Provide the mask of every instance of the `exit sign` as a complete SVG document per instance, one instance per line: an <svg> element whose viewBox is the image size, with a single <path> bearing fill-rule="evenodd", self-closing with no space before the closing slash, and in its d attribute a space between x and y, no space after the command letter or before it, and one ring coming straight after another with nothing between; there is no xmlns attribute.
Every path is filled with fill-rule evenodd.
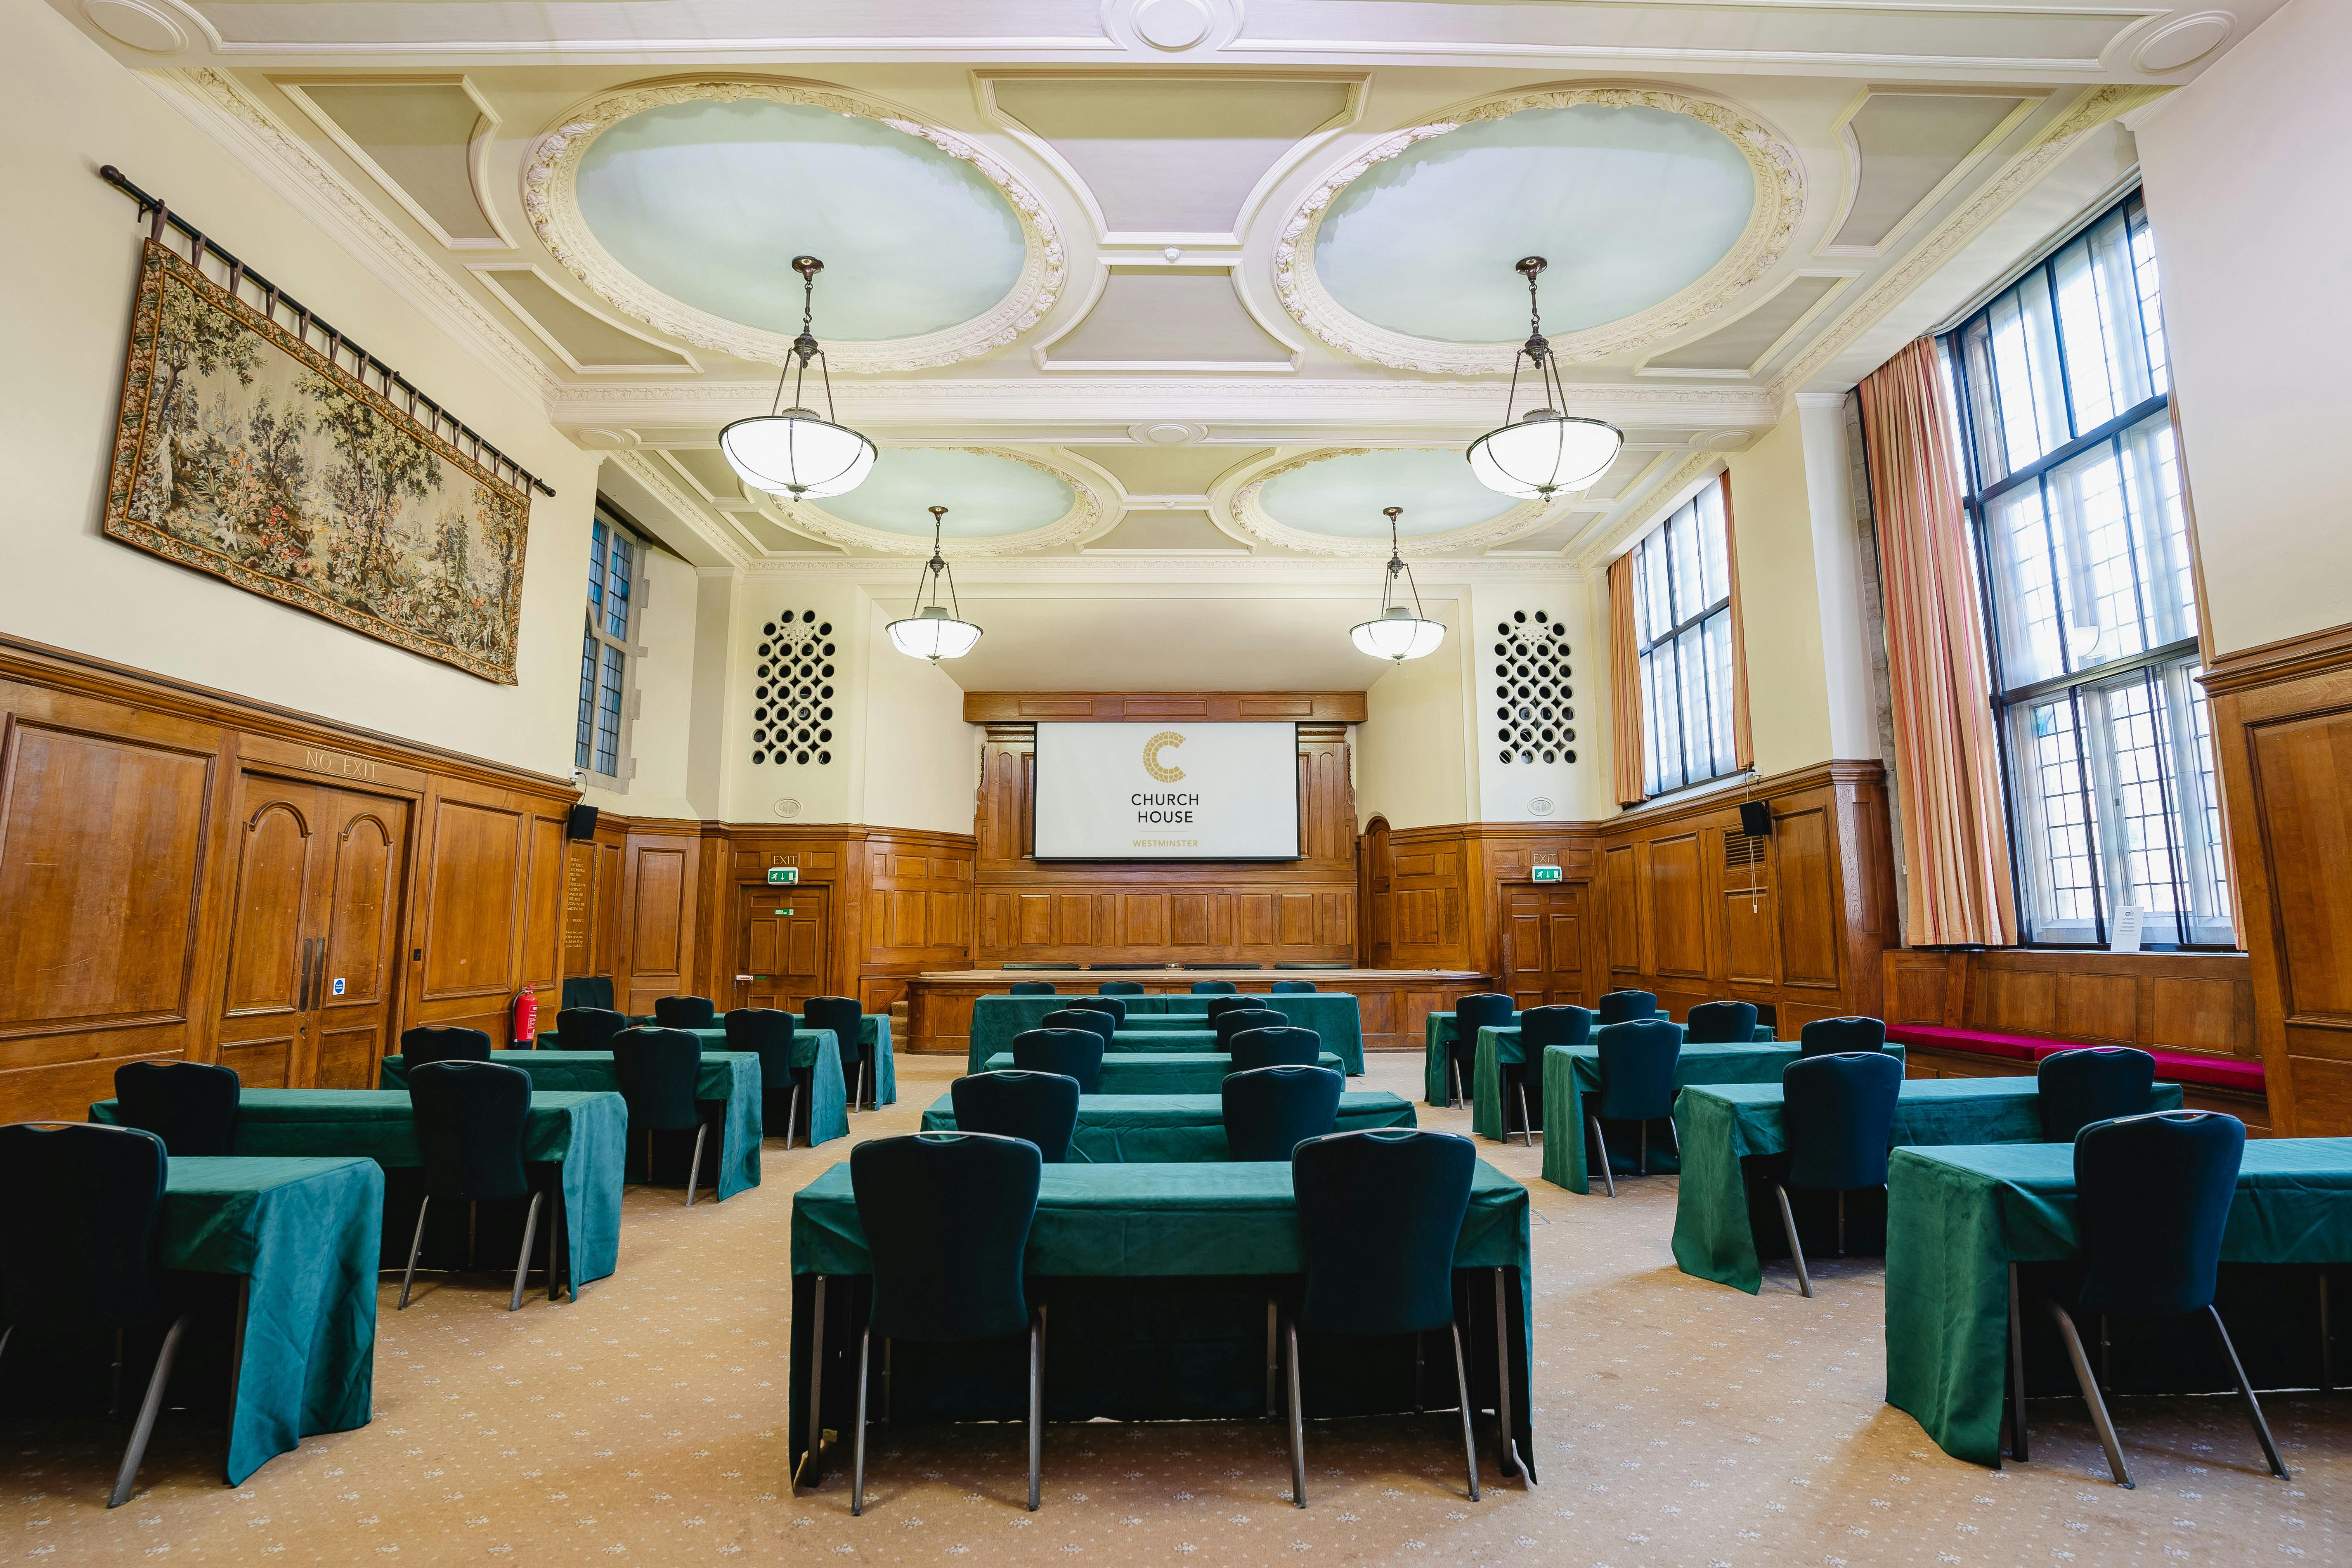
<svg viewBox="0 0 2352 1568"><path fill-rule="evenodd" d="M767 869L767 882L771 884L796 884L798 880L798 868L794 867L773 867Z"/></svg>
<svg viewBox="0 0 2352 1568"><path fill-rule="evenodd" d="M1531 868L1531 879L1537 882L1557 882L1562 880L1562 868L1558 865L1536 865Z"/></svg>

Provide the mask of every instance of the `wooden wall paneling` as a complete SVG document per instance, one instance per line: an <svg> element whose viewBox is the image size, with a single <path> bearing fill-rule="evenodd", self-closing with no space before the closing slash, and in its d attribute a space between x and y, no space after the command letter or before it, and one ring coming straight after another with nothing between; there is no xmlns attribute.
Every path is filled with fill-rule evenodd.
<svg viewBox="0 0 2352 1568"><path fill-rule="evenodd" d="M2206 952L2116 953L2097 950L2022 949L1958 951L1889 949L1883 959L1884 985L1889 1022L1960 1027L2253 1059L2260 1055L2255 1035L2252 968L2247 954Z"/></svg>
<svg viewBox="0 0 2352 1568"><path fill-rule="evenodd" d="M1842 980L1840 960L1844 944L1846 910L1838 890L1840 854L1831 803L1822 797L1791 810L1775 809L1770 852L1776 889L1781 980L1785 984L1838 988Z"/></svg>
<svg viewBox="0 0 2352 1568"><path fill-rule="evenodd" d="M701 844L698 824L660 823L632 826L626 837L622 873L620 928L621 956L615 978L616 1005L630 1016L650 1014L659 997L693 992Z"/></svg>
<svg viewBox="0 0 2352 1568"><path fill-rule="evenodd" d="M214 1053L222 858L215 847L226 835L234 736L212 725L29 684L0 681L0 910L6 910L10 938L0 952L0 1119L82 1115L89 1101L110 1094L113 1068L131 1059L186 1055L208 1060Z"/></svg>
<svg viewBox="0 0 2352 1568"><path fill-rule="evenodd" d="M436 791L428 800L430 862L421 940L417 1022L443 1023L502 1012L516 985L516 932L525 915L522 896L528 872L528 825L523 813L501 804L455 797Z"/></svg>
<svg viewBox="0 0 2352 1568"><path fill-rule="evenodd" d="M1710 977L1701 835L1695 831L1653 840L1649 846L1647 891L1654 930L1651 972L1658 976L1701 982Z"/></svg>
<svg viewBox="0 0 2352 1568"><path fill-rule="evenodd" d="M1638 976L1643 968L1639 943L1638 880L1641 875L1637 845L1629 843L1611 846L1603 851L1602 902L1606 929L1606 963L1613 989L1618 976Z"/></svg>

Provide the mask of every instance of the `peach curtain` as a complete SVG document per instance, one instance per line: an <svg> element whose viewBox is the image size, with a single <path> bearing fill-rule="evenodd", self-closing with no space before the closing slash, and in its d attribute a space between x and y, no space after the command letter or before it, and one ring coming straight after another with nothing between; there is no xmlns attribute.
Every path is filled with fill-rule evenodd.
<svg viewBox="0 0 2352 1568"><path fill-rule="evenodd" d="M1725 523L1731 635L1734 761L1738 769L1749 771L1755 765L1739 582L1737 534L1731 502L1730 476L1727 469L1719 477L1720 497Z"/></svg>
<svg viewBox="0 0 2352 1568"><path fill-rule="evenodd" d="M1633 559L1630 552L1611 563L1607 576L1609 600L1611 683L1615 797L1622 805L1639 805L1644 798L1644 740L1640 674L1636 646Z"/></svg>
<svg viewBox="0 0 2352 1568"><path fill-rule="evenodd" d="M1933 341L1923 337L1907 346L1860 384L1871 492L1879 543L1896 772L1902 795L1902 830L1909 879L1906 943L2012 945L2017 936L2011 866L1984 630L1963 510L1951 413Z"/></svg>

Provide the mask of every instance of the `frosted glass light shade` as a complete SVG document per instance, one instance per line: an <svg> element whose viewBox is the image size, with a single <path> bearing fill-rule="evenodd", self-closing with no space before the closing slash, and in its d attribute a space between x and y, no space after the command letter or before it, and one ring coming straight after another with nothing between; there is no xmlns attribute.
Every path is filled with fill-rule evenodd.
<svg viewBox="0 0 2352 1568"><path fill-rule="evenodd" d="M952 618L945 606L934 605L922 607L914 617L892 621L886 628L896 648L904 655L933 661L961 657L978 644L983 629L974 624Z"/></svg>
<svg viewBox="0 0 2352 1568"><path fill-rule="evenodd" d="M1406 605L1394 605L1380 617L1351 627L1350 637L1357 648L1367 655L1399 661L1423 657L1434 651L1443 642L1446 627L1441 623L1416 618Z"/></svg>
<svg viewBox="0 0 2352 1568"><path fill-rule="evenodd" d="M1476 479L1489 489L1521 499L1549 499L1556 490L1578 489L1591 482L1608 468L1622 447L1623 436L1617 428L1599 420L1563 416L1547 409L1536 409L1518 421L1481 437L1468 447L1466 457Z"/></svg>
<svg viewBox="0 0 2352 1568"><path fill-rule="evenodd" d="M752 487L799 499L835 496L854 489L864 480L878 456L874 444L860 433L820 418L806 409L793 408L778 414L734 421L720 431L720 447L732 468Z"/></svg>

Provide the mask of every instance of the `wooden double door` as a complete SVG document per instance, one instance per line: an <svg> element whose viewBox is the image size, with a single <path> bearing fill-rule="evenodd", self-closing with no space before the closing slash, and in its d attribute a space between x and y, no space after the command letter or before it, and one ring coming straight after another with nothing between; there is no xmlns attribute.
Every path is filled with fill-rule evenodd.
<svg viewBox="0 0 2352 1568"><path fill-rule="evenodd" d="M1585 923L1585 889L1580 885L1505 884L1500 889L1504 985L1519 1010L1546 1005L1586 1005L1584 960Z"/></svg>
<svg viewBox="0 0 2352 1568"><path fill-rule="evenodd" d="M809 997L829 994L824 984L829 933L829 887L800 885L750 885L740 889L739 922L740 963L736 975L737 1005L803 1012Z"/></svg>
<svg viewBox="0 0 2352 1568"><path fill-rule="evenodd" d="M373 1089L385 1044L400 969L396 941L411 812L408 800L247 771L239 776L236 835L236 871L217 1058L251 1087Z"/></svg>

